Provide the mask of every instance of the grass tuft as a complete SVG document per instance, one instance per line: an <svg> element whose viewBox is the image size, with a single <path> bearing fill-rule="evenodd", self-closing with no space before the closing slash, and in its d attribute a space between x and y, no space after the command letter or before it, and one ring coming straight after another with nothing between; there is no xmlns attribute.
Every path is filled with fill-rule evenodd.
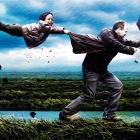
<svg viewBox="0 0 140 140"><path fill-rule="evenodd" d="M83 119L75 121L67 122L62 122L55 120L51 122L45 120L33 121L30 120L27 122L23 120L18 120L13 118L9 119L0 118L0 138L6 140L35 140L78 140L76 139L84 140L88 139L89 140L118 140L130 140L139 139L140 135L140 121L135 122L131 123L127 123L122 121L108 121L96 118L90 119Z"/></svg>

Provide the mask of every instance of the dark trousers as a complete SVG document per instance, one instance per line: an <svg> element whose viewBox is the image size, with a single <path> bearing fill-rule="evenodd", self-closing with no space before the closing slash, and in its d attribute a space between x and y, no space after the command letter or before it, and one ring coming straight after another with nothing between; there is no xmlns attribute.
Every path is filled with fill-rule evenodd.
<svg viewBox="0 0 140 140"><path fill-rule="evenodd" d="M107 86L113 88L113 93L112 91L108 101L107 105L105 106L103 116L106 117L111 118L115 116L115 111L116 111L118 107L118 103L121 97L122 89L123 89L123 85L120 81L115 75L108 71L106 73L102 74L98 74L96 73L83 68L83 75L85 90L83 94L78 97L74 100L61 111L61 114L65 114L72 115L76 113L80 110L80 107L79 107L85 100L94 99L96 91L96 88L99 81L103 83Z"/></svg>
<svg viewBox="0 0 140 140"><path fill-rule="evenodd" d="M21 26L17 24L10 25L6 25L1 22L0 23L0 30L5 32L11 35L21 37L23 36L22 30L22 26Z"/></svg>

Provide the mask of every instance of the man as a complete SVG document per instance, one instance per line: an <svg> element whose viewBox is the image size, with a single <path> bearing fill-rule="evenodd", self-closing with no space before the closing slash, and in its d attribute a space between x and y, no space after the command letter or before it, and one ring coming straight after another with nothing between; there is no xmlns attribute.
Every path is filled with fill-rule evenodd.
<svg viewBox="0 0 140 140"><path fill-rule="evenodd" d="M103 83L107 86L112 88L113 89L110 96L107 104L104 109L103 118L103 119L112 120L122 120L121 118L116 116L115 111L116 111L118 107L118 103L121 97L121 94L123 89L123 85L121 82L115 75L108 71L107 67L111 61L117 54L119 52L127 54L132 55L136 52L136 48L140 46L140 41L132 41L124 40L123 38L127 33L127 26L126 22L122 21L117 21L114 25L112 30L110 29L103 29L103 31L99 34L97 39L104 44L104 50L102 51L91 53L87 53L87 54L83 62L83 76L85 89L83 94L78 97L74 100L61 111L59 115L60 120L75 120L80 118L80 116L76 114L79 110L79 106L86 100L93 100L95 96L96 88L99 81ZM130 46L134 46L135 47L130 47Z"/></svg>

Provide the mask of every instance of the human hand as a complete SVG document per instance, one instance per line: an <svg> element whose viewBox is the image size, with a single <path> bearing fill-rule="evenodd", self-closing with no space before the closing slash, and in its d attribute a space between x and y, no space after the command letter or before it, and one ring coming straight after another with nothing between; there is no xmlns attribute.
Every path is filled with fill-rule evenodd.
<svg viewBox="0 0 140 140"><path fill-rule="evenodd" d="M134 48L134 53L135 53L139 50L137 48Z"/></svg>
<svg viewBox="0 0 140 140"><path fill-rule="evenodd" d="M71 32L68 30L64 30L64 34L68 34L67 35Z"/></svg>

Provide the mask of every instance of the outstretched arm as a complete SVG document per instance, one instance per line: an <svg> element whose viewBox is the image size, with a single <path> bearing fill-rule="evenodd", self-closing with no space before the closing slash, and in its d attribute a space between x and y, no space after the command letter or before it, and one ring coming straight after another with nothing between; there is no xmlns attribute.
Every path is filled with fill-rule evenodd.
<svg viewBox="0 0 140 140"><path fill-rule="evenodd" d="M67 34L67 36L70 32L71 31L64 29L66 28L60 27L52 26L50 27L49 28L49 33L54 34ZM47 26L47 28L48 28L48 27ZM47 31L48 31L48 30L47 29Z"/></svg>
<svg viewBox="0 0 140 140"><path fill-rule="evenodd" d="M106 47L109 49L115 50L119 52L127 54L132 55L135 53L134 47L128 46L123 44L123 41L122 43L115 38L111 30L107 29L104 29L101 33L100 35L105 43Z"/></svg>
<svg viewBox="0 0 140 140"><path fill-rule="evenodd" d="M125 45L132 46L136 48L140 47L140 41L138 40L129 40L125 39L124 42Z"/></svg>
<svg viewBox="0 0 140 140"><path fill-rule="evenodd" d="M67 30L64 28L63 27L51 26L47 24L41 25L43 24L40 24L44 33L58 34L67 34L67 36L70 32L71 31Z"/></svg>

